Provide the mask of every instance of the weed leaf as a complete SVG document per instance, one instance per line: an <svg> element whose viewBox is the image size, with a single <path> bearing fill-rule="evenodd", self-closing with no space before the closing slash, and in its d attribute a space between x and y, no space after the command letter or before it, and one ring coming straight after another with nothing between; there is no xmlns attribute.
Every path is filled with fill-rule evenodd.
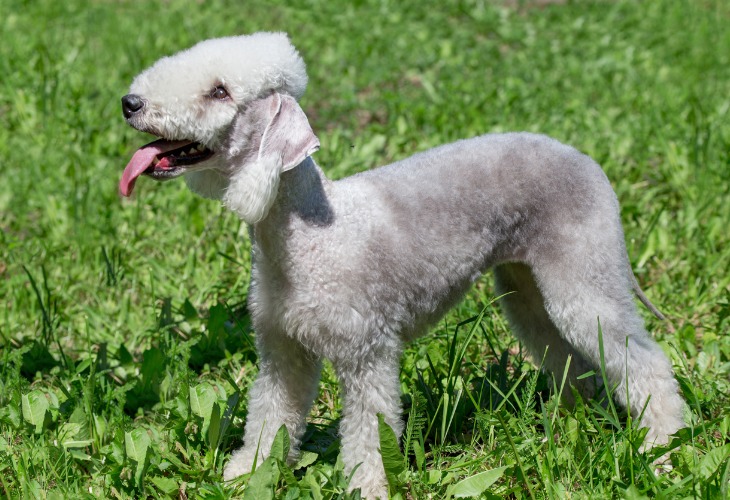
<svg viewBox="0 0 730 500"><path fill-rule="evenodd" d="M398 440L393 430L384 420L384 415L378 412L378 426L380 449L384 467L389 485L392 489L396 488L399 482L397 478L405 469L404 462L404 458L400 450Z"/></svg>
<svg viewBox="0 0 730 500"><path fill-rule="evenodd" d="M285 425L282 425L278 430L271 447L270 456L271 457L285 463L289 452L290 442L288 431Z"/></svg>
<svg viewBox="0 0 730 500"><path fill-rule="evenodd" d="M23 418L31 425L35 427L35 433L41 433L46 413L49 408L49 402L45 395L42 391L34 390L27 394L22 396L22 408Z"/></svg>
<svg viewBox="0 0 730 500"><path fill-rule="evenodd" d="M297 480L293 473L292 469L283 462L278 462L279 471L286 484L287 489L291 490L297 488ZM293 498L298 498L297 496Z"/></svg>
<svg viewBox="0 0 730 500"><path fill-rule="evenodd" d="M150 443L150 438L145 428L137 428L129 432L125 432L125 448L127 456L138 463L144 463Z"/></svg>
<svg viewBox="0 0 730 500"><path fill-rule="evenodd" d="M231 396L229 396L226 404L226 408L223 414L220 426L220 439L222 439L225 435L233 419L234 414L239 402L241 394L239 391L235 391Z"/></svg>
<svg viewBox="0 0 730 500"><path fill-rule="evenodd" d="M699 474L703 479L707 480L717 471L720 466L730 455L730 443L724 445L711 450L702 458L699 464Z"/></svg>
<svg viewBox="0 0 730 500"><path fill-rule="evenodd" d="M63 447L67 449L72 448L85 448L93 444L93 440L68 440L61 443Z"/></svg>
<svg viewBox="0 0 730 500"><path fill-rule="evenodd" d="M171 495L179 489L178 482L170 478L162 476L154 476L150 478L151 482L164 493L168 495Z"/></svg>
<svg viewBox="0 0 730 500"><path fill-rule="evenodd" d="M273 498L273 461L270 456L259 466L251 476L248 482L244 495L244 500L269 500Z"/></svg>
<svg viewBox="0 0 730 500"><path fill-rule="evenodd" d="M203 418L206 422L210 419L212 408L217 398L214 390L208 383L202 383L194 387L191 387L189 391L190 403L192 412L196 415Z"/></svg>
<svg viewBox="0 0 730 500"><path fill-rule="evenodd" d="M146 429L142 428L137 428L129 432L125 433L125 446L127 457L136 462L135 472L134 476L136 488L141 488L146 464L147 454L151 440Z"/></svg>
<svg viewBox="0 0 730 500"><path fill-rule="evenodd" d="M303 451L298 461L292 469L297 470L308 466L314 463L317 459L319 455L316 453L309 451Z"/></svg>
<svg viewBox="0 0 730 500"><path fill-rule="evenodd" d="M216 404L212 404L212 410L210 414L210 421L207 433L208 443L211 449L217 449L221 436L221 419L219 406Z"/></svg>
<svg viewBox="0 0 730 500"><path fill-rule="evenodd" d="M486 489L504 475L504 471L510 466L503 466L494 469L476 474L462 480L451 488L450 494L457 498L472 497L477 497L486 491Z"/></svg>

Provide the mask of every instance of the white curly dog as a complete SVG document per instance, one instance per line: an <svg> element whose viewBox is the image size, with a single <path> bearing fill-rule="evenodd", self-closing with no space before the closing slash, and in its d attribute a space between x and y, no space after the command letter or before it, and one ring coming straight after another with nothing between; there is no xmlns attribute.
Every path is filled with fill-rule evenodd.
<svg viewBox="0 0 730 500"><path fill-rule="evenodd" d="M317 389L322 358L332 361L344 392L341 447L346 472L357 468L350 484L368 498L387 497L386 479L379 450L377 413L400 435L402 430L398 364L405 342L422 334L460 300L480 274L494 267L498 293L513 292L500 301L517 336L534 357L561 375L570 356L569 380L582 394L591 395L596 388L592 378L577 377L600 366L599 321L602 329L606 375L616 400L648 429L647 444L663 443L683 425L683 402L668 359L646 331L634 303L632 291L655 312L636 285L627 256L616 197L602 169L587 156L548 137L526 133L489 134L432 149L393 164L334 182L328 180L310 156L320 145L297 101L306 89L305 64L284 33L257 34L209 40L158 62L136 77L122 103L125 119L133 127L161 138L137 151L124 171L119 190L127 197L141 173L160 181L183 175L191 190L219 200L251 226L253 262L249 301L259 356L259 374L250 392L244 446L233 454L224 471L226 481L251 471L257 449L260 460L267 455L277 430L285 424L292 442L290 459L295 459Z"/></svg>

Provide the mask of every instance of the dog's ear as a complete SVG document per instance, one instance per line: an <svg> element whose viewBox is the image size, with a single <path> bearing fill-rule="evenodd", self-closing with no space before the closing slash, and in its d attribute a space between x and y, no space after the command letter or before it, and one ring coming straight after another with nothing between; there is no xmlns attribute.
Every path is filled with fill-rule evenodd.
<svg viewBox="0 0 730 500"><path fill-rule="evenodd" d="M265 104L270 106L269 111L270 120L265 128L258 153L259 159L271 156L280 156L282 161L281 172L293 168L319 149L320 145L318 138L314 134L306 116L294 98L288 95L275 93L264 100Z"/></svg>
<svg viewBox="0 0 730 500"><path fill-rule="evenodd" d="M233 172L222 199L224 205L235 212L247 223L254 224L264 219L267 215L277 195L281 172L291 169L298 165L319 148L319 141L312 131L305 115L293 97L276 93L252 102L241 117L241 135L252 137L260 136L257 154L255 143L251 144L245 155L240 168Z"/></svg>

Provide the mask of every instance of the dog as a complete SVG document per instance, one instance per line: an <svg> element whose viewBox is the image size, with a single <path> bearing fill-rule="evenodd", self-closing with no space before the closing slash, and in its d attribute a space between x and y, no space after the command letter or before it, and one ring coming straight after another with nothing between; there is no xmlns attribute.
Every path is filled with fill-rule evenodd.
<svg viewBox="0 0 730 500"><path fill-rule="evenodd" d="M210 40L159 61L136 77L122 101L123 114L130 126L161 138L136 151L122 175L119 192L128 197L141 174L160 181L183 176L191 190L205 197L217 199L249 225L252 238L252 265L249 303L259 358L259 373L250 391L243 447L232 454L223 473L227 481L251 471L254 461L266 457L278 428L285 424L291 439L290 459L295 461L318 384L322 359L332 361L343 390L343 413L340 429L345 472L355 471L350 484L368 498L387 497L387 481L378 447L378 412L399 436L402 430L398 364L405 343L421 335L463 297L477 278L493 267L501 305L518 338L548 369L561 375L570 356L569 382L586 397L598 390L592 378L578 377L600 365L599 321L607 380L617 401L647 428L646 444L664 443L683 425L683 406L670 362L645 329L633 299L633 292L657 314L637 285L627 256L617 199L603 170L589 157L546 136L527 133L490 134L437 147L399 162L332 182L310 157L321 146L298 102L308 84L305 63L284 33L260 33Z"/></svg>

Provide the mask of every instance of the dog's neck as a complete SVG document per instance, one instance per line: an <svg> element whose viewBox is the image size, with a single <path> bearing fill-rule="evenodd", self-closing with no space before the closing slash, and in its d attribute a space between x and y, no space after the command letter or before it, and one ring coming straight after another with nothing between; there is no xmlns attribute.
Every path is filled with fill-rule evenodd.
<svg viewBox="0 0 730 500"><path fill-rule="evenodd" d="M277 196L266 217L254 225L254 234L258 241L268 240L272 242L278 239L276 235L284 235L288 232L284 227L295 223L315 227L323 227L331 225L334 221L335 215L329 199L329 194L332 184L316 164L311 157L307 157L297 166L281 174ZM285 245L285 240L280 243Z"/></svg>

